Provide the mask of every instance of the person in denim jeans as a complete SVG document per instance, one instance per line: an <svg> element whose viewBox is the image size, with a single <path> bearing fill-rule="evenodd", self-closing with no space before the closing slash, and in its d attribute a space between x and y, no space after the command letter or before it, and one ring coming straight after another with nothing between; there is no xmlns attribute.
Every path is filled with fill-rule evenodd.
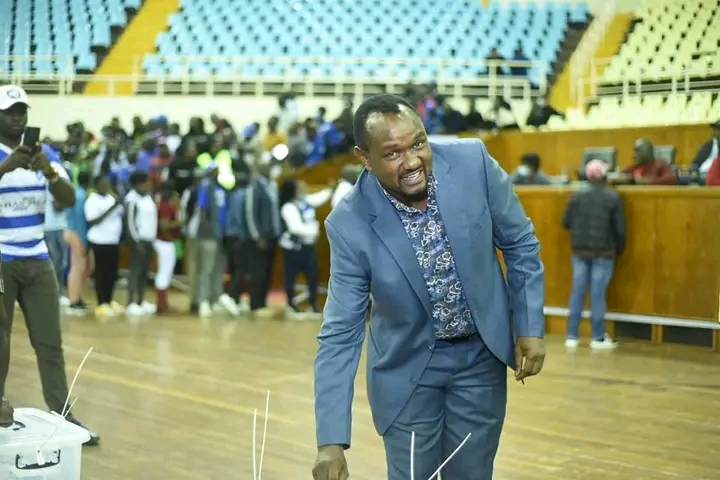
<svg viewBox="0 0 720 480"><path fill-rule="evenodd" d="M572 282L572 290L569 301L569 312L566 347L575 349L579 344L579 328L584 304L585 294L589 285L591 311L590 315L592 335L590 346L594 349L611 349L618 346L607 333L605 328L606 294L613 273L616 258L624 250L626 239L626 226L623 205L619 194L608 185L606 178L609 166L601 160L591 160L586 167L586 175L589 185L574 193L567 206L562 219L563 226L570 231L571 236L573 277Z"/></svg>
<svg viewBox="0 0 720 480"><path fill-rule="evenodd" d="M69 299L62 294L65 289L65 269L67 265L68 247L64 239L64 233L68 226L68 218L67 210L60 207L54 202L50 193L48 191L44 221L45 239L54 269L59 290L61 294L60 303L62 307L66 307L70 305Z"/></svg>

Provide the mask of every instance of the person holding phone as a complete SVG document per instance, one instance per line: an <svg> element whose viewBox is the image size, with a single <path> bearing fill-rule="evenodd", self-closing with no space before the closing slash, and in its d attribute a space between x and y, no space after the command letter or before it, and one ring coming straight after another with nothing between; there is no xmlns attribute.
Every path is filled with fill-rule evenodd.
<svg viewBox="0 0 720 480"><path fill-rule="evenodd" d="M44 398L51 411L62 413L68 393L60 323L60 296L55 272L44 237L44 215L49 192L54 203L61 208L68 208L75 204L75 190L62 166L59 156L49 146L38 143L40 130L27 128L29 103L26 92L17 85L0 86L0 249L3 266L2 277L4 288L4 315L0 316L0 327L8 344L11 333L15 301L20 305L37 358ZM9 367L9 349L4 347L0 353L0 398L4 397L4 389ZM88 444L97 445L100 437L91 431ZM71 412L66 418L77 425L81 425Z"/></svg>

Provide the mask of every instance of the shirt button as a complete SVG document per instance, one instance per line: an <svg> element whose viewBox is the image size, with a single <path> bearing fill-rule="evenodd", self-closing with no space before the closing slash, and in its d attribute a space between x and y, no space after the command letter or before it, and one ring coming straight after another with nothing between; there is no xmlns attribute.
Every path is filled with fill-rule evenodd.
<svg viewBox="0 0 720 480"><path fill-rule="evenodd" d="M432 343L428 345L428 347L429 351L433 351L434 347L434 343L433 345Z"/></svg>

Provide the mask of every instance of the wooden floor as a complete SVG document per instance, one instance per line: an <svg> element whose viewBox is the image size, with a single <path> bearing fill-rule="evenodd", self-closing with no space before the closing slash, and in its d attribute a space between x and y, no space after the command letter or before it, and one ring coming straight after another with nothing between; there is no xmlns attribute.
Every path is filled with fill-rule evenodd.
<svg viewBox="0 0 720 480"><path fill-rule="evenodd" d="M95 348L78 381L76 415L104 436L100 448L86 448L83 455L83 480L219 479L252 479L252 410L259 409L259 440L267 390L272 391L263 480L308 480L315 455L312 380L312 367L318 323L214 319L207 321L186 317L148 320L134 325L122 320L99 325L91 318L65 318L65 349L70 379L89 346ZM592 353L586 347L573 354L565 351L560 337L548 338L548 356L544 373L523 386L512 382L505 430L496 464L496 478L504 480L657 479L717 479L720 468L720 356L690 349L624 344L616 352ZM364 360L357 382L352 449L347 453L352 480L378 480L384 477L384 455L381 441L373 429L365 392ZM17 322L12 342L13 354L7 393L16 406L43 406L35 361L22 321Z"/></svg>

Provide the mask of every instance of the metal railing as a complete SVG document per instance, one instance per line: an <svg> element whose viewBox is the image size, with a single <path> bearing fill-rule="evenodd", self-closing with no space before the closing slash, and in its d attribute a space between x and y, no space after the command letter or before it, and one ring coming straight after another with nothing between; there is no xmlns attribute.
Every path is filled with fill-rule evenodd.
<svg viewBox="0 0 720 480"><path fill-rule="evenodd" d="M353 58L330 60L326 58L307 58L257 57L249 58L204 56L166 57L151 56L135 59L134 71L128 75L78 75L70 68L62 73L44 74L32 69L0 70L0 83L14 83L23 85L29 92L55 93L64 95L81 92L84 84L91 81L96 85L102 85L102 93L112 96L124 93L167 95L274 95L291 89L306 96L338 96L347 95L360 96L381 91L400 92L410 79L416 82L435 81L444 94L459 97L493 97L498 94L507 97L528 99L535 95L544 94L547 89L546 81L549 65L543 62L495 61L485 62L435 59ZM533 85L527 77L497 74L500 66L512 67L539 68L542 73L540 85ZM442 71L448 67L475 68L488 67L488 74L459 77L445 75ZM148 74L142 67L143 58L175 65L171 72ZM253 64L261 63L275 67L273 75L243 75L243 67ZM426 76L409 79L400 75L401 71L419 70L430 67L439 74L435 77ZM352 76L343 72L347 67L363 65L375 68L375 75ZM7 57L13 65L22 64L33 66L39 57ZM202 72L195 70L197 65L221 64L227 67L220 73L206 69ZM303 72L302 67L307 65L314 66L321 72ZM328 75L327 70L340 73Z"/></svg>
<svg viewBox="0 0 720 480"><path fill-rule="evenodd" d="M712 67L695 63L688 65L679 64L664 71L645 70L641 69L632 74L624 75L618 78L610 78L604 79L602 74L613 59L609 58L592 59L587 74L577 80L579 95L578 100L580 105L584 105L588 100L606 96L624 96L647 94L687 94L699 92L720 92L720 66L716 65Z"/></svg>
<svg viewBox="0 0 720 480"><path fill-rule="evenodd" d="M606 0L597 10L593 19L579 43L570 60L570 96L571 100L576 100L576 106L582 105L580 100L584 94L581 82L578 80L585 76L608 30L616 12L616 0Z"/></svg>

